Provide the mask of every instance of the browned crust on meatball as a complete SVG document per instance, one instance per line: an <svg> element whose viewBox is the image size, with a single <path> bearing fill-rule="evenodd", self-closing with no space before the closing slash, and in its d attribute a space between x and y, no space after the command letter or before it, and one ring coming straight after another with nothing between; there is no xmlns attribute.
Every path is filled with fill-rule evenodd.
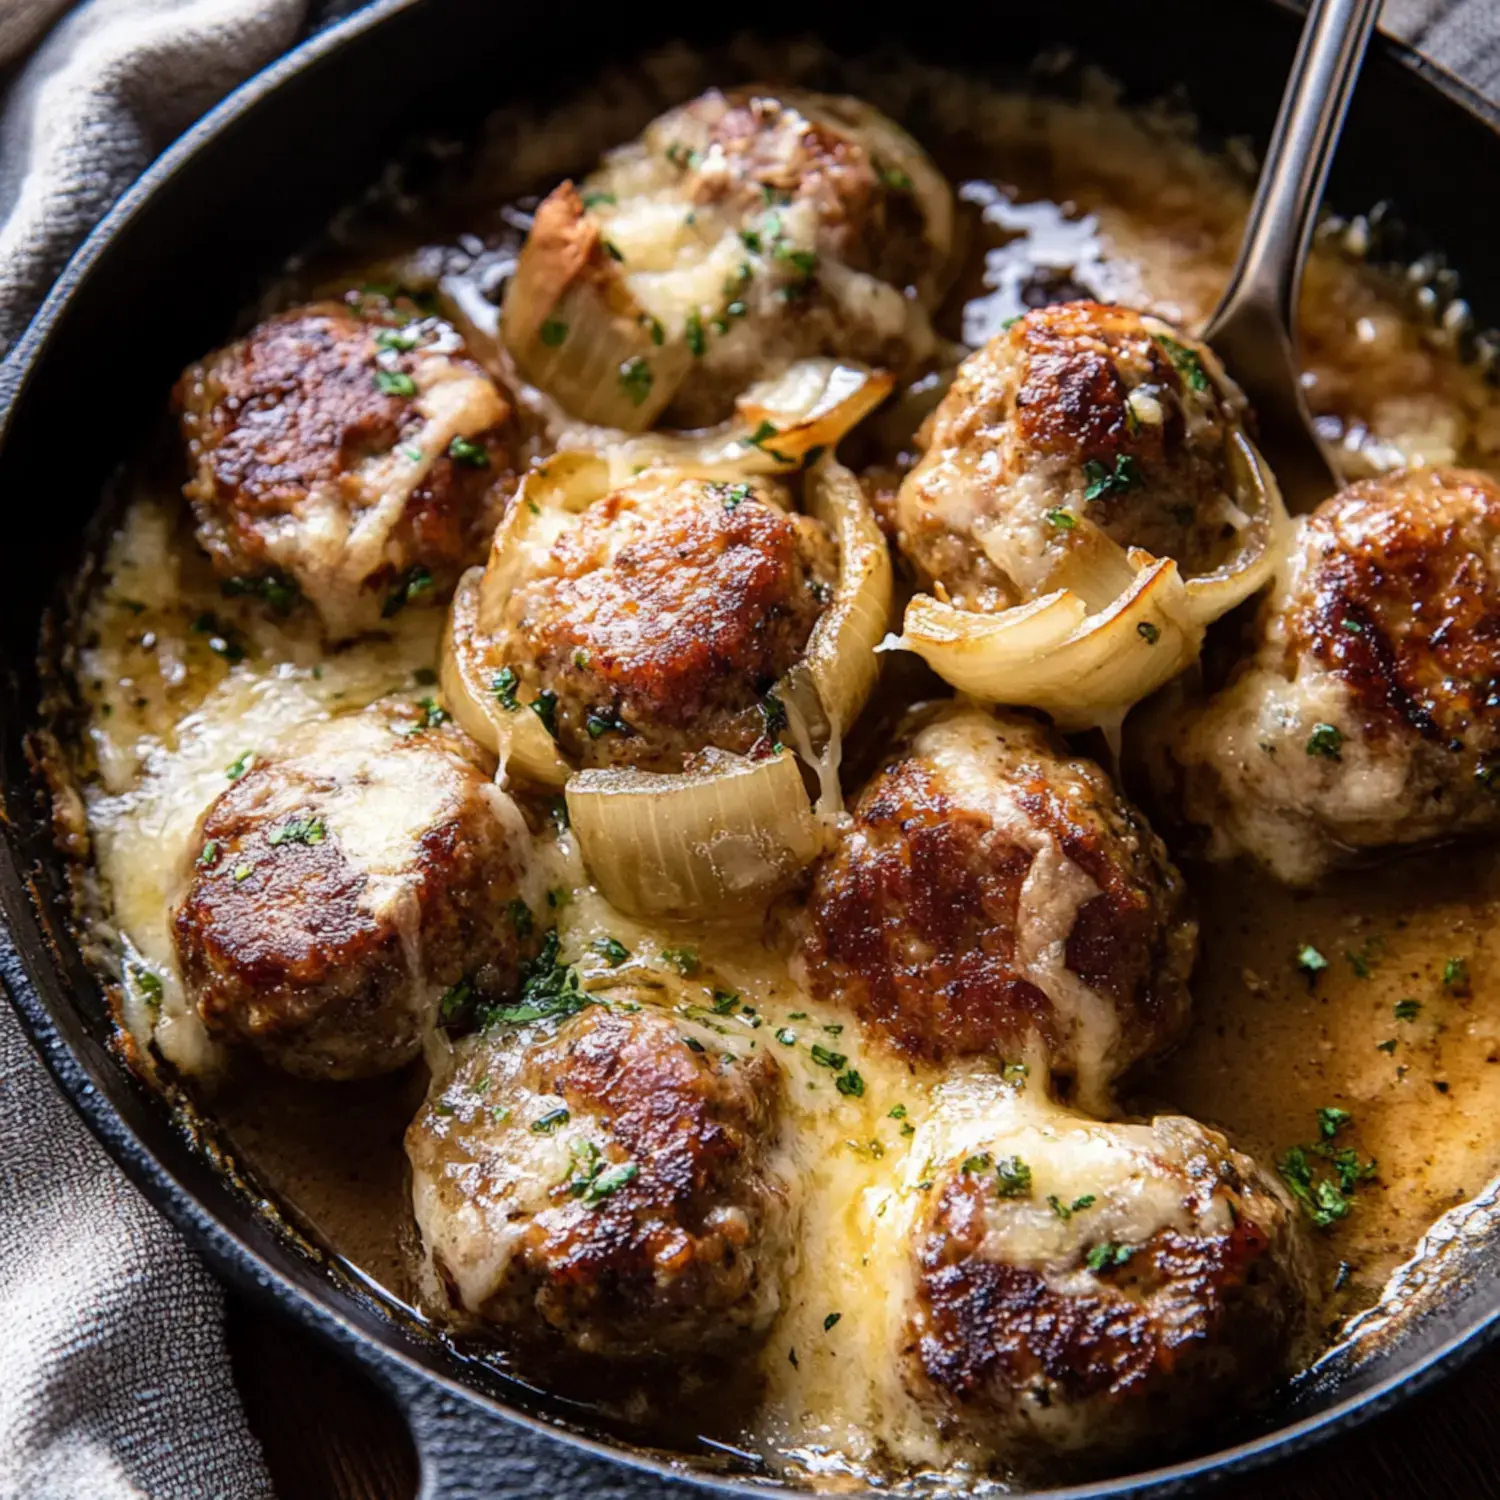
<svg viewBox="0 0 1500 1500"><path fill-rule="evenodd" d="M454 730L393 736L389 755L430 759L434 771L468 789L452 815L423 830L402 872L410 884L410 914L372 912L364 901L372 876L348 860L335 826L295 836L296 824L318 820L321 795L332 785L309 759L257 763L218 797L201 820L190 882L173 916L173 934L186 988L211 1036L258 1050L289 1071L327 1078L371 1076L404 1065L420 1051L424 1015L413 999L411 944L419 946L427 989L445 988L468 976L498 995L512 989L523 953L507 908L518 889L518 864L483 794L486 783L478 749ZM283 795L288 788L304 790L305 803Z"/></svg>
<svg viewBox="0 0 1500 1500"><path fill-rule="evenodd" d="M517 1304L532 1302L548 1324L589 1344L603 1340L618 1352L669 1352L679 1347L716 1348L743 1341L749 1330L740 1314L760 1301L765 1276L777 1273L779 1256L767 1254L769 1241L780 1247L785 1207L764 1176L764 1159L781 1103L781 1072L763 1052L742 1057L690 1048L671 1020L648 1012L623 1016L591 1008L539 1054L528 1070L539 1091L562 1096L574 1116L587 1115L599 1122L603 1150L612 1163L636 1163L636 1175L598 1204L533 1223L518 1254L524 1268L520 1282L505 1292L509 1322Z"/></svg>
<svg viewBox="0 0 1500 1500"><path fill-rule="evenodd" d="M961 1406L984 1402L991 1392L1021 1393L1042 1383L1071 1403L1095 1397L1136 1398L1193 1356L1210 1350L1243 1303L1254 1305L1255 1316L1237 1319L1234 1358L1251 1367L1262 1361L1273 1370L1291 1313L1278 1314L1279 1298L1257 1288L1260 1281L1282 1279L1270 1260L1271 1234L1243 1214L1223 1237L1159 1231L1093 1291L1068 1294L1053 1288L1039 1271L983 1258L986 1202L993 1197L987 1180L977 1176L954 1176L941 1193L932 1230L920 1245L916 1356L923 1378L945 1398Z"/></svg>
<svg viewBox="0 0 1500 1500"><path fill-rule="evenodd" d="M895 189L867 148L831 121L804 115L794 150L789 150L779 123L789 107L769 87L753 86L722 95L712 90L694 106L711 120L707 139L737 165L734 173L699 176L695 189L697 202L716 202L733 196L741 212L752 215L770 204L800 200L811 203L817 215L819 246L845 264L901 287L932 271L932 256L917 200L908 192Z"/></svg>
<svg viewBox="0 0 1500 1500"><path fill-rule="evenodd" d="M1111 304L1083 301L1056 305L1030 312L1010 332L1025 354L1024 375L1015 399L1017 421L1025 437L1041 453L1060 455L1078 463L1094 460L1112 464L1116 456L1129 455L1144 464L1157 464L1183 441L1185 422L1178 402L1163 402L1164 423L1147 425L1130 420L1127 398L1132 388L1145 382L1180 397L1183 381L1164 347L1143 327L1138 312ZM1128 383L1120 373L1127 362L1140 376Z"/></svg>
<svg viewBox="0 0 1500 1500"><path fill-rule="evenodd" d="M940 1062L976 1053L1015 1057L1034 1031L1055 1056L1064 1042L1051 1000L1016 967L1016 931L1021 890L1035 856L974 810L957 804L919 757L909 754L889 763L871 782L854 806L852 827L817 872L809 902L810 928L805 950L812 989L823 999L842 1000L904 1053ZM1140 815L1114 793L1101 772L1069 760L1039 734L1039 747L1062 776L1026 757L1016 767L1018 801L1036 826L1051 833L1064 853L1101 888L1077 913L1065 949L1069 969L1115 1002L1122 1032L1116 1050L1121 1065L1171 1041L1183 1023L1196 933L1181 879ZM1066 1057L1056 1057L1061 1072L1070 1071Z"/></svg>
<svg viewBox="0 0 1500 1500"><path fill-rule="evenodd" d="M314 487L328 483L345 488L351 507L358 503L355 471L364 460L389 451L421 421L413 397L382 391L375 378L381 368L410 375L423 350L381 350L375 341L382 328L423 327L401 315L416 310L373 297L297 307L259 324L248 336L187 369L173 393L193 473L184 488L198 521L198 535L221 577L256 578L275 570L267 545L279 518L297 513ZM427 567L441 592L451 587L462 568L481 559L510 485L494 483L511 468L505 431L500 424L470 440L486 454L487 466L459 462L447 454L436 457L406 507L391 540L396 557L364 582L371 591L387 591L411 566Z"/></svg>
<svg viewBox="0 0 1500 1500"><path fill-rule="evenodd" d="M680 770L687 755L710 746L738 753L754 750L766 731L760 702L801 655L830 593L836 570L832 544L816 522L786 513L755 495L747 484L689 481L679 488L670 507L655 511L638 534L607 561L608 533L628 503L618 491L595 504L552 548L556 572L522 587L513 606L526 675L558 695L557 738L565 751L585 764L629 764L647 769ZM589 733L589 719L611 726L600 734Z"/></svg>
<svg viewBox="0 0 1500 1500"><path fill-rule="evenodd" d="M1410 730L1428 740L1460 747L1481 737L1488 746L1500 729L1500 583L1489 566L1500 537L1500 488L1489 477L1473 471L1434 469L1363 481L1325 502L1307 519L1305 545L1314 558L1298 586L1286 625L1286 672L1293 677L1299 657L1308 653L1347 684L1372 738Z"/></svg>

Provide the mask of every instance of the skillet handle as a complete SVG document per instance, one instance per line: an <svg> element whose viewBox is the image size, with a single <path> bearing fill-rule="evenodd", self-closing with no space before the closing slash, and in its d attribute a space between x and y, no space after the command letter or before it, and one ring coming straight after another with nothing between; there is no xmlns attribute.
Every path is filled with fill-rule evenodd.
<svg viewBox="0 0 1500 1500"><path fill-rule="evenodd" d="M612 1462L562 1437L536 1432L470 1398L450 1391L412 1371L383 1364L377 1377L400 1405L414 1442L420 1464L419 1500L561 1500L584 1496L591 1500L680 1500L702 1495L702 1489L618 1462Z"/></svg>

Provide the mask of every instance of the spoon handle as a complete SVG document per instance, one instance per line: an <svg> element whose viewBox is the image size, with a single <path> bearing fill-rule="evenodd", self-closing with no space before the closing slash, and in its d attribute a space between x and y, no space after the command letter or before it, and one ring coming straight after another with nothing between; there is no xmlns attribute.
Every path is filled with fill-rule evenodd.
<svg viewBox="0 0 1500 1500"><path fill-rule="evenodd" d="M1268 457L1293 510L1306 509L1338 486L1331 466L1314 436L1300 393L1300 374L1293 338L1302 270L1334 150L1381 0L1312 0L1261 174L1240 255L1225 292L1203 335L1238 379L1259 414Z"/></svg>
<svg viewBox="0 0 1500 1500"><path fill-rule="evenodd" d="M1247 300L1270 304L1291 328L1302 268L1333 153L1371 31L1380 9L1380 0L1313 0L1285 92L1258 186L1240 256L1225 293L1207 328L1209 341Z"/></svg>

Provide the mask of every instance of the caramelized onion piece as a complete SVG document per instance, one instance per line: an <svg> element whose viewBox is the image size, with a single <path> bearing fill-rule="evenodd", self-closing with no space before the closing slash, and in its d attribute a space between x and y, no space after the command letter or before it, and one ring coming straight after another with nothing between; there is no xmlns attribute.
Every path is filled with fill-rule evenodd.
<svg viewBox="0 0 1500 1500"><path fill-rule="evenodd" d="M1091 616L1078 594L1064 590L995 614L966 611L924 595L914 597L906 612L902 638L888 644L914 651L953 687L987 702L1032 706L1047 711L1062 730L1116 725L1126 710L1190 665L1201 647L1204 627L1196 618L1174 561L1133 550L1134 581L1107 608Z"/></svg>
<svg viewBox="0 0 1500 1500"><path fill-rule="evenodd" d="M901 636L885 642L885 648L913 650L952 686L986 702L1043 709L1065 730L1117 726L1129 708L1190 666L1199 653L1207 626L1262 587L1273 574L1290 526L1275 478L1243 432L1237 428L1228 436L1236 499L1245 517L1238 551L1215 571L1183 581L1175 560L1117 544L1085 518L1076 523L1082 541L1063 589L993 614L967 610L924 594L915 595L907 607Z"/></svg>
<svg viewBox="0 0 1500 1500"><path fill-rule="evenodd" d="M703 769L671 776L628 770L592 770L573 775L565 788L569 817L584 860L597 887L612 904L630 915L696 917L731 914L738 908L755 907L785 888L821 849L820 827L813 815L796 757L787 751L759 761L715 752L705 756Z"/></svg>
<svg viewBox="0 0 1500 1500"><path fill-rule="evenodd" d="M873 688L880 667L875 650L886 633L892 604L892 569L888 547L855 476L830 456L823 456L808 473L805 488L805 509L828 528L839 548L839 576L834 595L815 626L801 661L789 672L778 689L779 696L798 713L815 745L828 746L853 724Z"/></svg>
<svg viewBox="0 0 1500 1500"><path fill-rule="evenodd" d="M693 363L691 352L678 340L666 341L661 324L645 311L630 291L612 249L571 182L564 182L541 204L505 297L501 323L502 337L523 377L547 392L567 411L582 420L634 433L648 429L671 400Z"/></svg>

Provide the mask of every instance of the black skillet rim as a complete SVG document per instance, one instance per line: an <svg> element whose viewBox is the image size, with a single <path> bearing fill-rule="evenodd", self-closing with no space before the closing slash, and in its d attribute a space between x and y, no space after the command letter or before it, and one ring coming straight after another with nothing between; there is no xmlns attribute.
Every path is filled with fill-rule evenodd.
<svg viewBox="0 0 1500 1500"><path fill-rule="evenodd" d="M0 839L0 982L60 1090L116 1163L225 1278L243 1291L291 1313L400 1395L415 1381L542 1437L640 1472L726 1494L744 1495L765 1485L696 1471L572 1431L488 1396L356 1324L328 1300L300 1287L226 1224L138 1135L109 1100L89 1062L66 1040L29 972L51 958L14 847ZM365 8L313 36L237 88L163 152L110 210L69 261L33 320L10 352L0 383L0 440L3 446L19 396L47 355L50 337L70 297L139 208L206 143L303 69L424 0L373 0ZM1298 1454L1428 1388L1500 1337L1499 1302L1492 1310L1378 1385L1283 1427L1191 1460L1118 1479L1032 1493L1053 1500L1101 1500L1105 1497L1183 1494ZM1381 36L1376 43L1398 64L1493 132L1500 133L1500 109L1446 69L1398 40ZM1280 8L1299 11L1295 0L1273 0ZM20 933L31 955L24 955L15 934Z"/></svg>

